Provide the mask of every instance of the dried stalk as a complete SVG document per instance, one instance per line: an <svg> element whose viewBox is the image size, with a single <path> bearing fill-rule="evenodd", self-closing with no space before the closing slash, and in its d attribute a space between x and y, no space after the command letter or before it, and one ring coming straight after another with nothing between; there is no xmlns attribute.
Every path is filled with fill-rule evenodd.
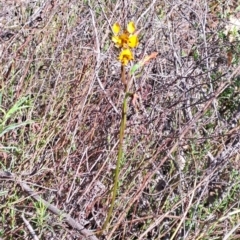
<svg viewBox="0 0 240 240"><path fill-rule="evenodd" d="M53 213L59 216L73 228L78 230L86 239L93 240L98 240L98 238L90 231L85 228L79 223L74 220L70 215L65 213L57 208L57 207L46 201L42 198L25 183L17 179L12 173L3 171L2 173L0 170L0 177L2 177L8 179L16 180L17 183L21 186L23 190L27 192L29 196L30 196L37 201L42 203L45 207Z"/></svg>

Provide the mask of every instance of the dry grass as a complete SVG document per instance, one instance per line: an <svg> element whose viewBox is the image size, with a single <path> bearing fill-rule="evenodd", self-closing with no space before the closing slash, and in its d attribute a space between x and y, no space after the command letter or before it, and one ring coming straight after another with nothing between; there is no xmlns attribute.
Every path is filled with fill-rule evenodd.
<svg viewBox="0 0 240 240"><path fill-rule="evenodd" d="M7 1L0 4L0 74L1 80L0 103L0 168L0 201L1 205L0 228L0 239L89 239L80 231L72 227L60 216L52 214L44 203L33 198L21 183L26 184L43 199L69 215L78 223L101 239L240 239L239 134L240 111L239 98L239 63L240 43L238 38L233 40L224 32L231 15L239 19L239 1L159 1L119 1L36 0L32 1ZM123 94L123 87L120 81L120 63L116 60L117 52L111 41L111 25L117 21L125 25L129 20L134 20L140 32L141 43L135 54L136 61L153 52L158 52L158 57L136 74L132 90L140 95L138 112L131 103L129 108L124 151L120 175L120 186L110 227L101 235L96 234L101 230L110 202L110 193L117 155L119 127Z"/></svg>

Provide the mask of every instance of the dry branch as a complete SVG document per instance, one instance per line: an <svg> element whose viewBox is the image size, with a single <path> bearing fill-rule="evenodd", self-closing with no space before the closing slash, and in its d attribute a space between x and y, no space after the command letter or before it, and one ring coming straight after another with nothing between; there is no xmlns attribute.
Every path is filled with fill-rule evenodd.
<svg viewBox="0 0 240 240"><path fill-rule="evenodd" d="M73 219L70 215L65 213L52 204L46 201L41 197L34 191L25 183L19 180L12 174L8 172L1 171L0 173L0 177L8 179L16 180L19 185L21 186L24 191L28 193L29 197L30 196L37 201L43 203L45 207L53 213L57 215L63 219L65 221L73 228L78 230L84 236L88 238L86 239L93 240L98 240L98 238L91 232L85 228L80 224Z"/></svg>

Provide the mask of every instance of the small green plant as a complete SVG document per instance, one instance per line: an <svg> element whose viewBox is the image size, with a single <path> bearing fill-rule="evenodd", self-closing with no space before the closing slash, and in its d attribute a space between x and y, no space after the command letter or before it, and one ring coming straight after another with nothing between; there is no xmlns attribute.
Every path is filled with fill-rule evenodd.
<svg viewBox="0 0 240 240"><path fill-rule="evenodd" d="M37 201L39 202L33 202L34 206L36 210L36 217L35 222L38 227L41 228L44 226L45 226L46 220L48 215L47 208L41 201Z"/></svg>
<svg viewBox="0 0 240 240"><path fill-rule="evenodd" d="M0 112L2 113L2 117L0 119L0 137L1 137L8 132L16 129L20 127L24 126L33 122L34 121L27 121L20 123L8 124L8 122L13 116L13 115L22 110L30 107L31 106L28 97L23 97L19 100L9 109L7 111L2 108L2 98L0 98Z"/></svg>

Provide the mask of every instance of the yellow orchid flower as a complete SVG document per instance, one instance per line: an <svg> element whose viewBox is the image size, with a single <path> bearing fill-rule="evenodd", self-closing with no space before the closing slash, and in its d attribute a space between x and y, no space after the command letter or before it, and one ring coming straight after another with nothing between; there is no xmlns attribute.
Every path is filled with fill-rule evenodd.
<svg viewBox="0 0 240 240"><path fill-rule="evenodd" d="M121 26L117 23L116 23L112 26L112 30L114 34L112 37L112 41L114 42L116 47L121 48L133 48L137 47L138 43L138 37L136 34L132 34L135 32L135 26L134 22L129 22L127 26L127 30L123 31L120 35Z"/></svg>
<svg viewBox="0 0 240 240"><path fill-rule="evenodd" d="M122 41L120 37L118 36L112 36L112 40L115 44L115 46L119 48L120 47L122 47Z"/></svg>
<svg viewBox="0 0 240 240"><path fill-rule="evenodd" d="M119 57L119 59L123 65L127 65L129 61L133 60L133 58L134 60L133 55L130 49L123 49L120 54Z"/></svg>
<svg viewBox="0 0 240 240"><path fill-rule="evenodd" d="M112 30L115 35L117 35L120 31L121 28L119 24L117 23L116 23L112 26Z"/></svg>
<svg viewBox="0 0 240 240"><path fill-rule="evenodd" d="M115 46L122 49L120 53L118 58L122 64L123 65L127 65L129 61L133 60L134 59L132 51L131 52L130 48L134 48L138 46L138 38L137 34L135 34L134 35L135 29L136 31L134 22L129 22L126 29L122 31L120 25L117 23L116 23L112 26L112 30L114 35L112 36L112 40L115 44Z"/></svg>
<svg viewBox="0 0 240 240"><path fill-rule="evenodd" d="M137 35L131 35L133 36L129 36L128 42L128 46L132 48L134 48L138 46L138 39Z"/></svg>
<svg viewBox="0 0 240 240"><path fill-rule="evenodd" d="M125 32L126 33L124 33L119 36L122 42L122 47L124 48L128 48L129 35Z"/></svg>
<svg viewBox="0 0 240 240"><path fill-rule="evenodd" d="M127 31L131 34L135 32L135 26L134 21L133 23L132 21L128 23L127 27Z"/></svg>

